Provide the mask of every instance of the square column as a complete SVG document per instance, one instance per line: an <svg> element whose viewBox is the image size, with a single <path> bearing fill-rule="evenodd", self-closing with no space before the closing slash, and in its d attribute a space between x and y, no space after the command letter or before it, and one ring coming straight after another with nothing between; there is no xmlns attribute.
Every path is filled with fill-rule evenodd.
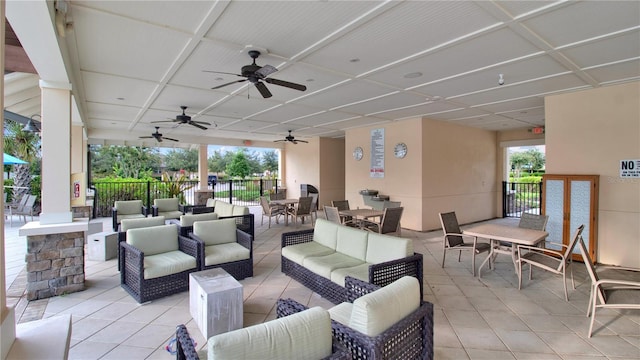
<svg viewBox="0 0 640 360"><path fill-rule="evenodd" d="M40 224L72 223L71 197L71 84L40 80L42 100L41 114L42 118L42 194L41 198L42 210L40 217Z"/></svg>

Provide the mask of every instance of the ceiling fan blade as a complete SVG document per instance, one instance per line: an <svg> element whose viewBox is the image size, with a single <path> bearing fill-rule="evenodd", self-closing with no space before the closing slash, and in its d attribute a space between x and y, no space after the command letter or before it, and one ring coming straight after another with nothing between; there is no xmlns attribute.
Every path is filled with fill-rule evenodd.
<svg viewBox="0 0 640 360"><path fill-rule="evenodd" d="M197 123L203 125L208 125L210 126L211 124L209 122L199 121L191 121L191 123Z"/></svg>
<svg viewBox="0 0 640 360"><path fill-rule="evenodd" d="M268 89L264 83L260 82L255 83L255 85L258 90L263 97L264 98L268 98L272 96L271 92Z"/></svg>
<svg viewBox="0 0 640 360"><path fill-rule="evenodd" d="M238 76L243 76L240 74L224 72L214 71L205 70L201 70L204 72L214 73L221 74L231 75Z"/></svg>
<svg viewBox="0 0 640 360"><path fill-rule="evenodd" d="M199 124L196 123L192 121L193 122L189 122L188 124L203 130L207 130L208 128Z"/></svg>
<svg viewBox="0 0 640 360"><path fill-rule="evenodd" d="M143 139L153 138L153 136L141 136L138 138Z"/></svg>
<svg viewBox="0 0 640 360"><path fill-rule="evenodd" d="M179 121L177 120L173 119L175 120L170 120L156 121L152 121L149 123L162 123L171 122L175 122Z"/></svg>
<svg viewBox="0 0 640 360"><path fill-rule="evenodd" d="M282 139L278 140L273 141L275 142L284 142L288 140L285 139Z"/></svg>
<svg viewBox="0 0 640 360"><path fill-rule="evenodd" d="M263 80L268 83L285 87L301 91L305 91L307 88L303 85L290 82L272 78L267 78Z"/></svg>
<svg viewBox="0 0 640 360"><path fill-rule="evenodd" d="M262 78L269 76L269 75L278 71L278 69L270 65L266 65L255 71L255 74Z"/></svg>
<svg viewBox="0 0 640 360"><path fill-rule="evenodd" d="M243 82L248 80L246 79L240 79L242 80L238 80L230 82L214 87L210 88L213 89L217 89L236 83L238 83Z"/></svg>
<svg viewBox="0 0 640 360"><path fill-rule="evenodd" d="M308 141L304 140L295 140L295 141L304 143L308 143Z"/></svg>
<svg viewBox="0 0 640 360"><path fill-rule="evenodd" d="M162 138L165 140L167 140L176 142L180 141L179 140L167 137Z"/></svg>

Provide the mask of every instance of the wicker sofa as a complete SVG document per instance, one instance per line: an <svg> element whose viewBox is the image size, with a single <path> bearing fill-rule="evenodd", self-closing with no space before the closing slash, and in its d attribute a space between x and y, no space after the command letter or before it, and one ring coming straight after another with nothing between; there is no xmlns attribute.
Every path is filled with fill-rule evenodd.
<svg viewBox="0 0 640 360"><path fill-rule="evenodd" d="M142 303L188 290L189 284L189 273L200 270L200 261L198 241L179 236L176 225L163 225L157 226L127 230L127 238L125 242L120 242L121 280L121 285L137 302Z"/></svg>
<svg viewBox="0 0 640 360"><path fill-rule="evenodd" d="M193 232L188 235L197 242L199 248L198 252L199 256L200 270L205 270L218 267L222 268L237 280L241 280L247 277L253 277L253 236L237 228L234 218L221 219L195 222L193 226Z"/></svg>
<svg viewBox="0 0 640 360"><path fill-rule="evenodd" d="M346 298L345 277L350 276L380 286L384 286L406 275L415 277L419 280L420 296L422 296L423 270L423 256L419 253L414 253L412 240L374 233L338 224L322 219L317 219L314 229L282 233L281 271L335 304L341 303Z"/></svg>
<svg viewBox="0 0 640 360"><path fill-rule="evenodd" d="M202 215L210 213L215 213L219 219L226 218L235 218L237 228L255 237L254 215L250 213L249 208L245 206L235 205L219 200L209 198L207 201L206 205L198 205L181 208L185 211L185 215L190 215L194 216L198 215ZM189 220L182 225L182 220L169 221L178 224L180 227L180 231L183 236L186 236L193 231L193 223L188 224ZM194 221L201 221L198 219Z"/></svg>
<svg viewBox="0 0 640 360"><path fill-rule="evenodd" d="M349 353L332 338L331 323L329 312L321 307L315 307L310 309L262 323L213 336L207 340L207 359L325 359L344 360L351 359ZM176 329L177 351L177 359L197 360L199 356L185 326L180 324Z"/></svg>
<svg viewBox="0 0 640 360"><path fill-rule="evenodd" d="M379 360L384 359L415 359L428 360L433 359L433 304L418 299L419 285L414 277L405 276L382 288L351 277L346 278L347 299L329 310L332 321L332 330L334 339L351 353L353 359ZM291 299L281 300L279 304L279 315L288 315L306 310L305 306Z"/></svg>

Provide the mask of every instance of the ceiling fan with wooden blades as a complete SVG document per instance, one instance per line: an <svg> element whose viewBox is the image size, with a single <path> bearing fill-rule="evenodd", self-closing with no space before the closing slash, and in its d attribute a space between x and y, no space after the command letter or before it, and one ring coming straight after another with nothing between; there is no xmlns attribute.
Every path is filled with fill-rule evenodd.
<svg viewBox="0 0 640 360"><path fill-rule="evenodd" d="M179 106L182 110L182 114L176 116L176 118L171 120L155 121L150 122L153 123L163 123L168 122L177 123L177 125L183 124L187 124L199 128L203 130L209 129L203 125L207 125L210 126L211 124L207 122L200 121L196 121L192 120L191 116L185 114L187 106Z"/></svg>
<svg viewBox="0 0 640 360"><path fill-rule="evenodd" d="M278 71L278 69L270 65L260 66L256 64L256 60L260 55L260 51L254 50L250 50L248 53L253 60L253 64L246 65L241 68L241 74L204 70L206 72L239 76L245 78L213 87L212 89L217 89L236 83L248 81L255 85L263 98L268 98L272 96L272 94L263 82L302 91L306 91L306 86L282 80L267 77L271 74Z"/></svg>
<svg viewBox="0 0 640 360"><path fill-rule="evenodd" d="M296 144L299 142L304 143L308 143L308 141L295 139L295 137L291 134L292 132L292 130L288 130L288 135L283 139L273 141L276 142L290 142L294 144Z"/></svg>
<svg viewBox="0 0 640 360"><path fill-rule="evenodd" d="M149 136L142 136L138 137L141 139L154 138L158 141L156 142L162 142L163 140L167 140L177 142L180 140L172 138L167 137L163 137L163 134L159 133L159 127L157 126L154 128L156 129L155 133L153 133Z"/></svg>

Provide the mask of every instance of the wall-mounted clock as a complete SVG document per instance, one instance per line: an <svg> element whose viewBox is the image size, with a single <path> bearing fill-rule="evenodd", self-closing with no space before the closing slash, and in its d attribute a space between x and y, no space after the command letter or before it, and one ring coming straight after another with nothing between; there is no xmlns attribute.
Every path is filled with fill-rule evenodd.
<svg viewBox="0 0 640 360"><path fill-rule="evenodd" d="M353 158L358 161L362 159L363 157L363 151L362 147L359 147L359 146L355 148L353 152Z"/></svg>
<svg viewBox="0 0 640 360"><path fill-rule="evenodd" d="M395 145L394 150L394 156L397 158L403 158L406 156L407 152L407 145L404 143L399 143Z"/></svg>

